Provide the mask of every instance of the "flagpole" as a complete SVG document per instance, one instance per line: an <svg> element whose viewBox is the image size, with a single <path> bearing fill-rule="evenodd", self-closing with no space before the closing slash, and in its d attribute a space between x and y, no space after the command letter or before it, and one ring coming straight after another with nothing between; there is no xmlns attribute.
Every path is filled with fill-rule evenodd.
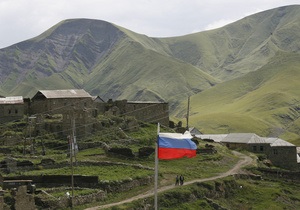
<svg viewBox="0 0 300 210"><path fill-rule="evenodd" d="M190 96L188 96L188 104L187 111L186 122L187 120L186 130L189 131L189 117L190 103Z"/></svg>
<svg viewBox="0 0 300 210"><path fill-rule="evenodd" d="M158 200L157 196L158 180L158 138L160 130L160 125L158 122L157 133L157 137L155 151L155 181L154 196L155 198L154 199L155 203L154 204L155 210L159 209L158 208L157 206Z"/></svg>

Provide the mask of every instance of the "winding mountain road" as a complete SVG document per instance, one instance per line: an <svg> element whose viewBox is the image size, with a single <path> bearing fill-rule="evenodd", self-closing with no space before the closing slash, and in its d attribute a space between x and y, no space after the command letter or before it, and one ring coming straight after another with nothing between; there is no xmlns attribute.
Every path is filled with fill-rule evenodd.
<svg viewBox="0 0 300 210"><path fill-rule="evenodd" d="M252 158L250 157L235 151L233 151L233 153L241 158L239 161L233 168L226 172L220 174L220 175L207 178L200 179L196 179L191 181L185 182L184 185L187 185L192 184L198 182L203 182L210 181L226 177L232 175L236 174L240 171L242 167L249 165L252 163ZM104 205L100 206L97 206L85 209L86 210L95 210L108 208L126 203L129 203L136 200L146 198L154 195L154 194L153 190L151 190L133 197L119 202ZM177 187L173 184L174 185L164 186L162 187L157 190L158 193L166 191L174 188Z"/></svg>

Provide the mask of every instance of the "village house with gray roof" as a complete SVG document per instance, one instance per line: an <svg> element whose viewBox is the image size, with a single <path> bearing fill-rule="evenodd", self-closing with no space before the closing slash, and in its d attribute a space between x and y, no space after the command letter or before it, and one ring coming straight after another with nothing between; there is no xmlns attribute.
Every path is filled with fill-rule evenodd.
<svg viewBox="0 0 300 210"><path fill-rule="evenodd" d="M169 110L168 103L164 102L143 101L111 100L111 99L106 102L98 96L92 96L83 89L68 89L66 90L39 90L30 101L25 101L22 96L6 97L0 97L0 115L2 122L20 119L26 114L34 120L35 125L35 132L39 133L43 129L52 132L60 132L64 135L68 135L72 125L72 121L76 121L76 124L79 129L78 132L82 134L95 132L100 126L96 118L98 114L109 116L109 115L120 116L132 116L138 120L146 122L155 123L159 122L167 126L169 122ZM199 138L204 139L211 139L224 145L231 149L244 149L248 151L260 154L265 154L274 165L292 170L300 168L300 149L288 142L278 138L269 138L261 137L253 133L208 134L203 134L194 128L194 135ZM51 123L47 123L47 119L51 119Z"/></svg>
<svg viewBox="0 0 300 210"><path fill-rule="evenodd" d="M197 135L196 137L203 139L211 139L222 144L231 149L243 149L254 153L261 154L265 154L275 167L276 166L291 170L300 170L300 155L299 157L300 150L295 145L288 142L279 138L261 137L253 133L231 133L229 134L213 134Z"/></svg>

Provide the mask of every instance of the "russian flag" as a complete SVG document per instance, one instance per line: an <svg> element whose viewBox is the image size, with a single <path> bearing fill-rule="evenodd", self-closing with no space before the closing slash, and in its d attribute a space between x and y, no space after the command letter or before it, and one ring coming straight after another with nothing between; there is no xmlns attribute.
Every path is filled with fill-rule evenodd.
<svg viewBox="0 0 300 210"><path fill-rule="evenodd" d="M159 133L158 138L158 158L161 159L176 159L186 157L191 158L196 156L196 151L197 147L195 143L191 140L192 138L191 134L188 132L184 133L186 134L176 133Z"/></svg>

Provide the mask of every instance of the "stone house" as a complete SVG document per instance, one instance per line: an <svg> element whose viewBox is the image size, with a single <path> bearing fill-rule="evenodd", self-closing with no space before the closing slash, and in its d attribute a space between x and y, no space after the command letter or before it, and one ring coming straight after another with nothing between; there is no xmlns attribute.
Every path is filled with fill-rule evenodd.
<svg viewBox="0 0 300 210"><path fill-rule="evenodd" d="M297 151L297 147L294 145L288 142L278 138L265 138L266 142L269 143L269 147L266 152L267 157L271 160L272 164L283 168L290 169L300 169L299 166L297 159L298 156Z"/></svg>
<svg viewBox="0 0 300 210"><path fill-rule="evenodd" d="M12 121L17 120L23 118L25 113L25 109L24 100L22 96L14 96L12 97L8 97L0 98L0 115L1 123L4 122Z"/></svg>
<svg viewBox="0 0 300 210"><path fill-rule="evenodd" d="M136 118L138 120L151 123L160 123L163 125L168 126L169 124L169 106L167 102L142 101L133 101L121 100L113 101L110 99L107 103L106 110L106 114L109 114L119 116L132 116Z"/></svg>
<svg viewBox="0 0 300 210"><path fill-rule="evenodd" d="M84 110L93 108L93 100L91 95L82 89L69 89L65 90L41 90L36 93L31 100L30 109L31 114L59 114L63 112L68 112L73 109L78 109Z"/></svg>
<svg viewBox="0 0 300 210"><path fill-rule="evenodd" d="M61 132L65 135L69 135L72 123L75 122L77 127L79 128L78 132L83 133L92 132L93 128L94 130L93 124L94 120L97 115L97 110L94 103L92 96L83 89L69 89L65 90L41 90L36 93L31 100L30 107L30 114L36 116L41 128L54 132ZM49 118L51 121L51 123L46 123Z"/></svg>
<svg viewBox="0 0 300 210"><path fill-rule="evenodd" d="M252 133L231 133L221 140L220 142L224 144L231 149L244 149L251 152L256 153L265 154L275 167L276 166L291 170L300 170L300 159L297 153L297 147L294 145L288 142L278 138L264 138Z"/></svg>

